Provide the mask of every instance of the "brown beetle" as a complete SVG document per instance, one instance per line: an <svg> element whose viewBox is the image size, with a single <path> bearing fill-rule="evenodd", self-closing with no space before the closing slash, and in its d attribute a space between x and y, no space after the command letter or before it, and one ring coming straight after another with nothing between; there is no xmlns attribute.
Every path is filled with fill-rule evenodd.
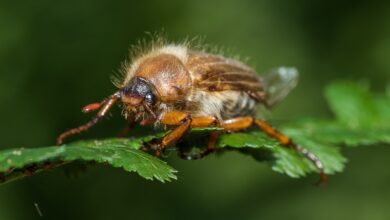
<svg viewBox="0 0 390 220"><path fill-rule="evenodd" d="M298 73L294 68L279 68L261 77L251 68L239 61L201 51L194 50L187 44L155 44L147 50L133 58L131 64L124 67L124 79L115 82L120 89L100 103L90 104L83 108L83 112L89 112L99 110L96 116L86 124L62 133L57 140L57 144L62 144L64 139L69 136L86 131L102 119L116 102L121 102L124 107L124 116L132 123L138 122L142 125L152 124L157 125L171 126L175 128L159 141L156 152L157 156L166 148L179 140L190 128L219 127L229 132L241 131L255 125L268 135L278 140L282 145L296 150L312 162L318 169L324 183L327 177L324 173L324 166L316 156L297 144L263 120L254 117L256 105L262 104L270 108L283 99L297 83ZM201 153L200 157L212 152L221 131L211 131L206 150Z"/></svg>

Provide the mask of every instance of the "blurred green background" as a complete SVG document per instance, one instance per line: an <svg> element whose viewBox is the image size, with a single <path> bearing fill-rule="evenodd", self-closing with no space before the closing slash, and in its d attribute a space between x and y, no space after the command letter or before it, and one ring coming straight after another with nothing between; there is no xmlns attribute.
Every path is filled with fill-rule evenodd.
<svg viewBox="0 0 390 220"><path fill-rule="evenodd" d="M164 29L170 40L180 40L186 37L203 36L209 44L230 48L243 57L250 57L250 63L260 72L281 65L296 66L301 72L300 84L275 111L273 119L280 122L308 116L331 117L323 97L323 87L335 79L368 79L374 91L383 91L390 78L390 1L312 1L308 0L288 1L223 0L211 1L202 0L184 1L96 1L88 0L48 1L2 1L0 7L0 148L45 146L54 144L56 136L65 129L86 121L90 117L80 113L80 107L88 103L98 101L115 90L109 79L127 56L129 45L146 36L145 31L154 32ZM272 172L267 166L235 152L229 152L219 156L213 155L199 161L184 161L172 156L168 161L180 171L178 181L164 184L147 181L135 175L102 165L91 166L77 178L69 178L59 169L0 186L0 219L40 219L35 204L39 206L44 219L262 219L390 219L390 162L388 145L343 150L349 159L345 172L332 176L327 187L313 187L316 176L298 180ZM125 124L117 109L112 117L87 134L76 138L114 136Z"/></svg>

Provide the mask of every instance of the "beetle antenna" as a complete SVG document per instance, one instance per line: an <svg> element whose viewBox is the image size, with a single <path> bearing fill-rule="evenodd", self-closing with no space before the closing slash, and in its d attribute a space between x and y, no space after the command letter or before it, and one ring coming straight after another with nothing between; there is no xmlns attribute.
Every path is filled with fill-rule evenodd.
<svg viewBox="0 0 390 220"><path fill-rule="evenodd" d="M68 138L70 136L81 133L88 130L89 129L98 123L107 113L117 101L120 97L120 92L116 92L108 98L103 101L100 106L99 111L95 117L91 120L85 124L75 128L69 130L64 132L58 136L57 141L57 145L61 145L63 143L64 139Z"/></svg>

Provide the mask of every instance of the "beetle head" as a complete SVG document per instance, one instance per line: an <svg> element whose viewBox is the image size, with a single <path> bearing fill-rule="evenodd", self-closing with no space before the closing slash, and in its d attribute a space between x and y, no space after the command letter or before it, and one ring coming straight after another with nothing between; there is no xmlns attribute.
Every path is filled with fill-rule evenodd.
<svg viewBox="0 0 390 220"><path fill-rule="evenodd" d="M152 86L143 79L139 77L134 77L121 91L121 96L122 102L126 105L130 107L136 107L142 105L144 105L153 106L155 102L155 96L153 92Z"/></svg>

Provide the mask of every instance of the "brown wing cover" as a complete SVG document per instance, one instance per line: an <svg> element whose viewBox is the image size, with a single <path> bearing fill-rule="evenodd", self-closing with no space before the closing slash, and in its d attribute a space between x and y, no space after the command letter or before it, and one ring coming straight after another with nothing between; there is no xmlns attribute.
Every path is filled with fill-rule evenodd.
<svg viewBox="0 0 390 220"><path fill-rule="evenodd" d="M189 71L194 77L193 83L197 88L209 91L223 91L230 90L247 92L252 97L258 101L265 101L265 93L263 84L261 80L257 75L255 71L238 61L215 55L199 52L190 52L186 66Z"/></svg>

